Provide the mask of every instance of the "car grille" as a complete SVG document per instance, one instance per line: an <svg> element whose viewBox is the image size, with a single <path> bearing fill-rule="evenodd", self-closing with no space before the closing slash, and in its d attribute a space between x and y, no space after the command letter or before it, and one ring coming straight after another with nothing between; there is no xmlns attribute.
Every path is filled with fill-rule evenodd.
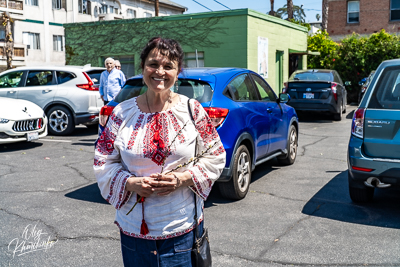
<svg viewBox="0 0 400 267"><path fill-rule="evenodd" d="M17 132L21 132L37 130L41 129L43 126L43 119L41 118L37 119L26 120L16 121L13 126L12 129Z"/></svg>

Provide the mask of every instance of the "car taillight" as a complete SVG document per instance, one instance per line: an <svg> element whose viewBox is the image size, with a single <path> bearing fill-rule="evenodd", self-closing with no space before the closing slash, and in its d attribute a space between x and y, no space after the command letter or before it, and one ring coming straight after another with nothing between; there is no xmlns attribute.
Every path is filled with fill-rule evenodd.
<svg viewBox="0 0 400 267"><path fill-rule="evenodd" d="M99 124L104 127L106 125L109 115L111 115L112 112L114 108L113 106L103 106L100 111L99 118Z"/></svg>
<svg viewBox="0 0 400 267"><path fill-rule="evenodd" d="M284 82L284 88L282 89L282 93L287 93L288 89L288 83L286 82Z"/></svg>
<svg viewBox="0 0 400 267"><path fill-rule="evenodd" d="M357 137L362 138L363 138L364 119L365 113L365 109L363 108L358 108L355 112L353 116L352 123L351 134Z"/></svg>
<svg viewBox="0 0 400 267"><path fill-rule="evenodd" d="M229 111L228 109L222 108L207 107L203 109L207 112L207 113L210 118L213 125L216 129L219 125L223 124L222 123L225 119Z"/></svg>
<svg viewBox="0 0 400 267"><path fill-rule="evenodd" d="M86 78L88 82L89 83L81 84L77 84L76 86L82 89L92 91L98 91L99 89L99 88L92 85L94 84L90 77L85 73L87 72L83 72L83 74Z"/></svg>
<svg viewBox="0 0 400 267"><path fill-rule="evenodd" d="M337 90L336 86L337 88L337 83L332 82L331 85L331 89L335 99L337 102Z"/></svg>

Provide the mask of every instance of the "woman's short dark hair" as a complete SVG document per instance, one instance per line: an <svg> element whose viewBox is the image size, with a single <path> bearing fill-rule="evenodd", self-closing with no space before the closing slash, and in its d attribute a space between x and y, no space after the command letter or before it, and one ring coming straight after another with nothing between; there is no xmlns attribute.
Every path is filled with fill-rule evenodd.
<svg viewBox="0 0 400 267"><path fill-rule="evenodd" d="M142 51L140 57L141 61L140 65L143 71L144 65L147 58L150 52L155 48L160 51L161 54L167 57L171 61L178 61L178 73L180 73L182 68L184 54L182 49L179 43L175 40L171 39L167 39L159 37L153 37L146 45Z"/></svg>

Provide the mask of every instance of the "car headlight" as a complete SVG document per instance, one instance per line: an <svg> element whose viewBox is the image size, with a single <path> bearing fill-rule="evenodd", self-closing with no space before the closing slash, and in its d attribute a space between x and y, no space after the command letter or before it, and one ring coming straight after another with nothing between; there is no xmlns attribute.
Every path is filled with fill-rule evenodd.
<svg viewBox="0 0 400 267"><path fill-rule="evenodd" d="M10 121L7 119L0 118L0 123L7 123Z"/></svg>

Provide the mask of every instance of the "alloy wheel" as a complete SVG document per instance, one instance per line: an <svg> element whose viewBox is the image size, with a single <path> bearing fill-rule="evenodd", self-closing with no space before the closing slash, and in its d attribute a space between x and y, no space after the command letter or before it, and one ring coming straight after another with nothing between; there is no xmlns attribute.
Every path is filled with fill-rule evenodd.
<svg viewBox="0 0 400 267"><path fill-rule="evenodd" d="M238 162L237 168L238 178L238 186L240 191L244 192L248 187L250 175L250 158L248 154L244 152L242 152L239 157Z"/></svg>
<svg viewBox="0 0 400 267"><path fill-rule="evenodd" d="M49 119L49 124L52 129L56 132L60 133L64 132L67 128L69 123L68 116L64 111L60 110L55 110L50 114Z"/></svg>
<svg viewBox="0 0 400 267"><path fill-rule="evenodd" d="M292 129L290 133L290 137L289 138L290 142L289 147L289 156L293 161L296 157L297 151L298 146L297 143L297 134L296 130Z"/></svg>

